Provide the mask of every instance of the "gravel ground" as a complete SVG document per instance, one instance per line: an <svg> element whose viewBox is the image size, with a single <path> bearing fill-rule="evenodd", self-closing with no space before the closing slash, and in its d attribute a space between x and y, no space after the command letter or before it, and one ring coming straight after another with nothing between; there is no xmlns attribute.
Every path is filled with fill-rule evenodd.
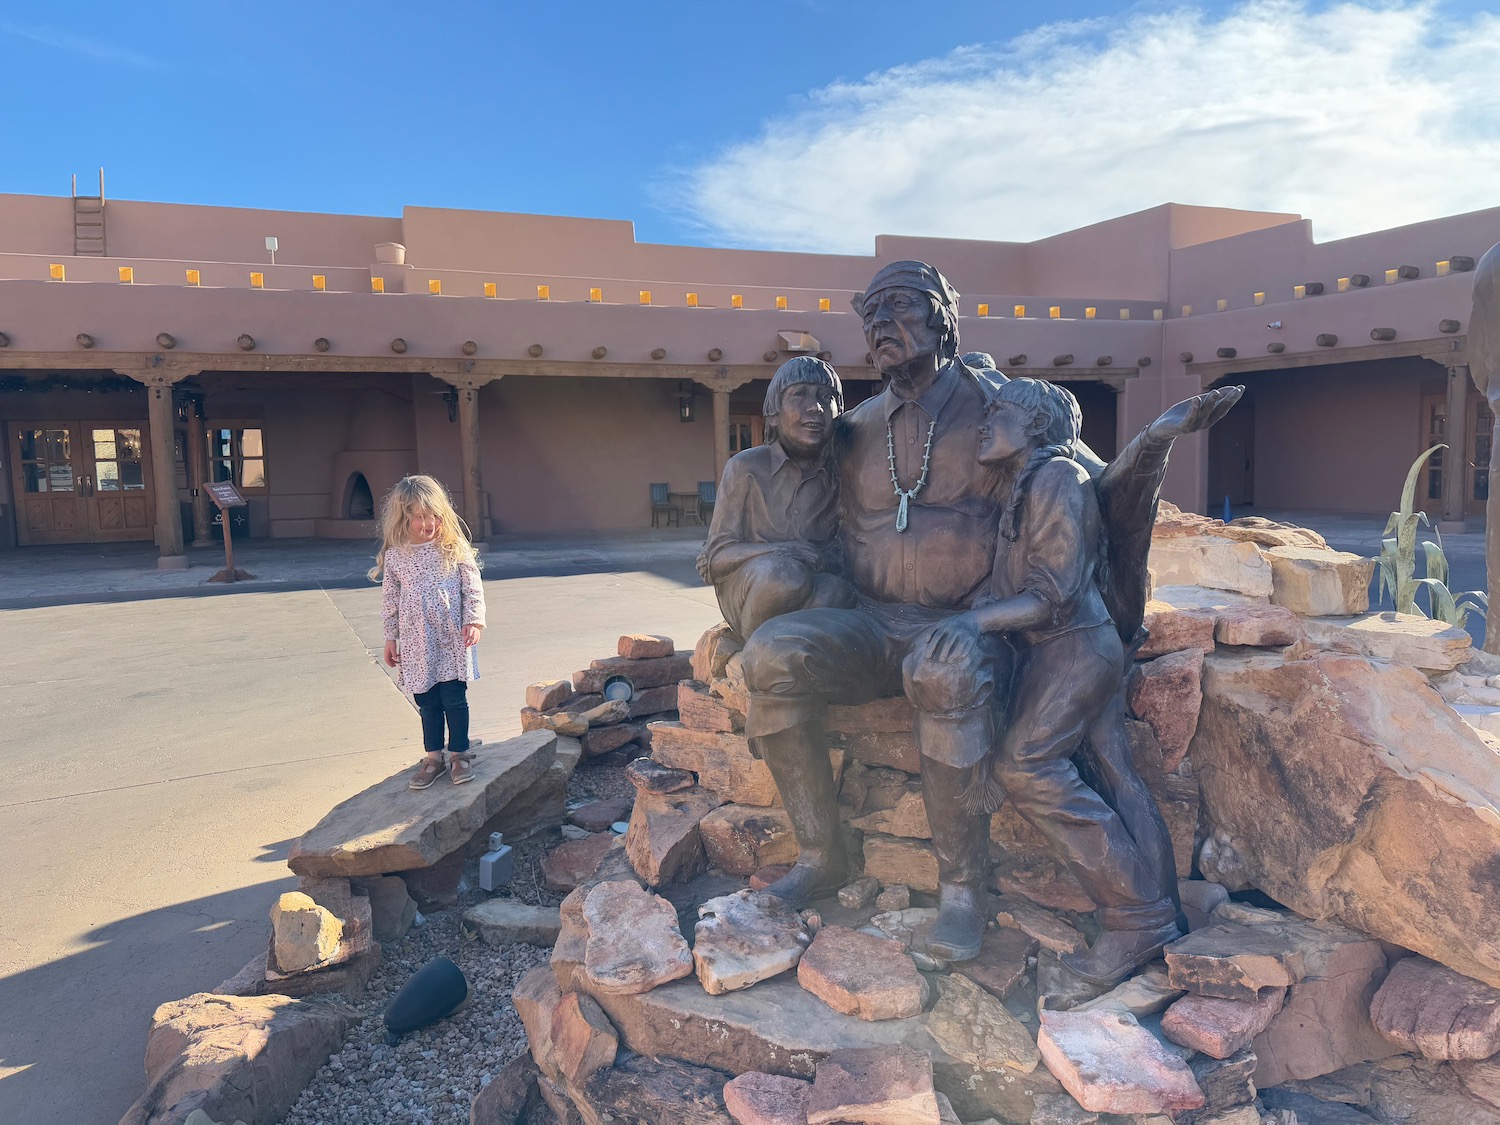
<svg viewBox="0 0 1500 1125"><path fill-rule="evenodd" d="M358 1007L366 1016L350 1032L341 1051L322 1066L283 1121L285 1125L468 1125L471 1099L506 1063L527 1050L524 1029L510 1001L514 985L528 969L548 961L550 950L523 945L491 946L474 939L461 923L465 908L491 897L478 889L476 860L467 867L457 906L426 916L400 943L383 945L383 959ZM386 1046L382 1013L404 983L421 967L437 956L447 957L461 968L471 989L468 1001L455 1015L408 1035L395 1047ZM553 829L518 845L510 897L535 905L556 905L563 897L542 886L539 861L561 838ZM599 761L582 763L569 780L568 807L633 793L623 773L624 759L611 754ZM549 1125L555 1119L544 1109L532 1116L528 1125Z"/></svg>

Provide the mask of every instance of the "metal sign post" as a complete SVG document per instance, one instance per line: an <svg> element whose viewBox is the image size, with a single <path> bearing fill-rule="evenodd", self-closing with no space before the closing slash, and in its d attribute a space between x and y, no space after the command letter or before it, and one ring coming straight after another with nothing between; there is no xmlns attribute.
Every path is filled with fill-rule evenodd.
<svg viewBox="0 0 1500 1125"><path fill-rule="evenodd" d="M230 509L248 506L231 481L206 483L206 489L219 510L224 542L226 563L224 568L212 576L208 581L227 583L251 579L253 575L234 566L233 556Z"/></svg>

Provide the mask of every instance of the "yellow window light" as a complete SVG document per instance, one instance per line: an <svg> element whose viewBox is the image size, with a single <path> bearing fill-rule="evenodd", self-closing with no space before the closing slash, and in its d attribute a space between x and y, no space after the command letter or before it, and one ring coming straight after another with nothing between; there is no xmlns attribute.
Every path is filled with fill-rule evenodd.
<svg viewBox="0 0 1500 1125"><path fill-rule="evenodd" d="M818 302L818 308L820 312L829 312L831 309L831 302L829 298L820 298Z"/></svg>
<svg viewBox="0 0 1500 1125"><path fill-rule="evenodd" d="M1228 306L1228 301L1224 298L1219 298L1216 302L1216 311L1221 313L1226 311Z"/></svg>
<svg viewBox="0 0 1500 1125"><path fill-rule="evenodd" d="M1266 294L1262 291L1258 291L1253 294L1253 302L1255 306L1263 306L1265 303Z"/></svg>
<svg viewBox="0 0 1500 1125"><path fill-rule="evenodd" d="M66 279L65 266L59 263L54 263L49 265L49 273L50 279L55 280L62 281Z"/></svg>
<svg viewBox="0 0 1500 1125"><path fill-rule="evenodd" d="M385 289L385 282L383 277L376 276L371 278L371 288L373 293L384 293Z"/></svg>
<svg viewBox="0 0 1500 1125"><path fill-rule="evenodd" d="M428 290L431 295L441 295L442 289L442 283L440 279L428 279Z"/></svg>
<svg viewBox="0 0 1500 1125"><path fill-rule="evenodd" d="M788 298L782 294L775 297L775 308L778 310L786 310L788 307Z"/></svg>
<svg viewBox="0 0 1500 1125"><path fill-rule="evenodd" d="M1446 276L1450 272L1451 266L1451 261L1447 260L1437 261L1435 267L1437 277Z"/></svg>
<svg viewBox="0 0 1500 1125"><path fill-rule="evenodd" d="M1398 279L1398 275L1399 271L1396 269L1388 269L1384 271L1386 285L1387 284L1394 284Z"/></svg>
<svg viewBox="0 0 1500 1125"><path fill-rule="evenodd" d="M133 267L129 266L122 266L117 268L120 283L132 284L134 280L133 271Z"/></svg>
<svg viewBox="0 0 1500 1125"><path fill-rule="evenodd" d="M602 303L602 288L598 287L594 287L589 289L589 301L593 303Z"/></svg>
<svg viewBox="0 0 1500 1125"><path fill-rule="evenodd" d="M536 287L536 299L540 301L545 301L550 300L550 285L544 284L538 284Z"/></svg>
<svg viewBox="0 0 1500 1125"><path fill-rule="evenodd" d="M1293 285L1293 298L1298 300L1306 298L1306 286L1302 284Z"/></svg>
<svg viewBox="0 0 1500 1125"><path fill-rule="evenodd" d="M1164 317L1164 309L1160 308L1155 308L1153 311L1153 321L1161 321Z"/></svg>
<svg viewBox="0 0 1500 1125"><path fill-rule="evenodd" d="M186 284L190 286L200 286L200 271L197 269L186 269L185 274Z"/></svg>
<svg viewBox="0 0 1500 1125"><path fill-rule="evenodd" d="M644 306L649 306L652 302L652 295L650 290L643 290L639 292L639 303Z"/></svg>
<svg viewBox="0 0 1500 1125"><path fill-rule="evenodd" d="M1119 319L1122 320L1131 320L1131 314L1129 308L1122 307L1119 311Z"/></svg>
<svg viewBox="0 0 1500 1125"><path fill-rule="evenodd" d="M989 317L990 307L988 303L978 303L976 312L979 317Z"/></svg>
<svg viewBox="0 0 1500 1125"><path fill-rule="evenodd" d="M1090 306L1085 308L1085 319L1091 320L1096 318L1097 314L1097 308Z"/></svg>
<svg viewBox="0 0 1500 1125"><path fill-rule="evenodd" d="M1049 317L1052 319L1060 319L1062 314L1061 306L1049 306Z"/></svg>
<svg viewBox="0 0 1500 1125"><path fill-rule="evenodd" d="M1017 318L1024 318L1026 315L1026 306L1019 304L1014 306L1013 311L1013 315Z"/></svg>
<svg viewBox="0 0 1500 1125"><path fill-rule="evenodd" d="M321 292L326 291L326 275L318 274L312 275L312 284L315 291Z"/></svg>
<svg viewBox="0 0 1500 1125"><path fill-rule="evenodd" d="M1337 278L1337 292L1346 292L1350 290L1351 281L1348 276Z"/></svg>
<svg viewBox="0 0 1500 1125"><path fill-rule="evenodd" d="M264 289L264 274L261 272L250 272L250 284L253 289Z"/></svg>
<svg viewBox="0 0 1500 1125"><path fill-rule="evenodd" d="M731 309L743 309L744 305L744 299L742 294L731 294Z"/></svg>
<svg viewBox="0 0 1500 1125"><path fill-rule="evenodd" d="M1193 316L1193 306L1190 304L1183 304L1181 307L1181 316L1185 318Z"/></svg>
<svg viewBox="0 0 1500 1125"><path fill-rule="evenodd" d="M486 298L493 298L497 297L497 284L494 282L485 282L483 286L483 293Z"/></svg>
<svg viewBox="0 0 1500 1125"><path fill-rule="evenodd" d="M694 292L688 292L686 295L686 303L687 307L694 308L698 307L699 303L698 293Z"/></svg>

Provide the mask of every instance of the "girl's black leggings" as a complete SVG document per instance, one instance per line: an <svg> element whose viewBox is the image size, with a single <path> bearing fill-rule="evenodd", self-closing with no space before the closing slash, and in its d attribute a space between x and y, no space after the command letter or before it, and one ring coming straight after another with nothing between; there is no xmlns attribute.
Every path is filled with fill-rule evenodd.
<svg viewBox="0 0 1500 1125"><path fill-rule="evenodd" d="M431 754L444 750L444 731L446 723L448 749L453 752L467 752L469 745L469 712L466 681L451 680L438 683L428 690L414 695L421 719L424 749Z"/></svg>

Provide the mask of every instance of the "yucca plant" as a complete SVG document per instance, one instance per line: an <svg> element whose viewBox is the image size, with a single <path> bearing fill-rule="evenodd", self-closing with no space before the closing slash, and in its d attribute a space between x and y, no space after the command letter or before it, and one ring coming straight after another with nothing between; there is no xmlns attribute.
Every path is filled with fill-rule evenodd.
<svg viewBox="0 0 1500 1125"><path fill-rule="evenodd" d="M1468 591L1455 595L1448 589L1449 569L1440 534L1434 532L1437 541L1422 541L1426 575L1416 578L1417 525L1429 525L1426 513L1415 508L1415 492L1422 467L1434 452L1448 447L1440 442L1422 453L1412 464L1406 478L1398 511L1392 513L1384 529L1378 564L1382 604L1388 591L1397 612L1425 616L1463 628L1470 611L1486 616L1487 594L1481 591ZM1427 591L1430 613L1424 613L1416 601L1418 590Z"/></svg>

